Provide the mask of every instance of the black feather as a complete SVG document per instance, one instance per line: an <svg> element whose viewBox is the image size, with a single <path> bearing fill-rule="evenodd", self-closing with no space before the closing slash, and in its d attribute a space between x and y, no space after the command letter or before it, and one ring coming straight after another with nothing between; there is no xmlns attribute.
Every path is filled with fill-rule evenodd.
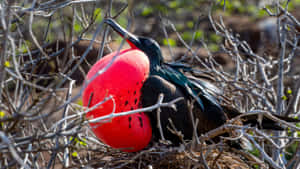
<svg viewBox="0 0 300 169"><path fill-rule="evenodd" d="M178 143L180 139L167 129L171 127L169 119L174 123L176 129L184 134L184 139L191 139L193 135L193 127L192 116L200 121L197 127L198 135L223 125L227 120L242 114L238 111L231 107L220 105L215 95L221 95L222 91L215 86L208 82L194 77L187 77L180 71L191 71L192 69L186 65L178 63L165 63L161 52L160 47L156 41L150 38L136 36L128 32L114 21L111 19L105 19L105 22L109 25L122 36L126 37L127 41L133 48L137 48L144 52L148 56L150 63L150 73L149 77L145 82L141 90L141 103L143 107L151 106L157 102L158 97L162 92L164 95L164 101L167 102L179 97L183 97L185 99L176 103L177 110L170 108L161 108L162 110L160 117L157 117L156 109L148 114L152 125L154 138L159 140L160 134L157 125L157 119L160 118L162 130L165 138L170 140L174 143ZM263 118L261 128L281 130L282 128L277 123L272 120L267 118ZM254 126L258 126L257 115L247 116L242 118L242 123ZM300 122L298 120L279 116L275 116L284 120L294 122Z"/></svg>

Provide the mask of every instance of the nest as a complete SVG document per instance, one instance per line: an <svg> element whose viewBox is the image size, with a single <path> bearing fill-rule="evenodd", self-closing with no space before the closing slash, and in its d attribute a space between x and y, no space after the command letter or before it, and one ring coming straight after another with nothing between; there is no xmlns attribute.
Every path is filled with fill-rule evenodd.
<svg viewBox="0 0 300 169"><path fill-rule="evenodd" d="M166 168L170 169L185 168L189 168L206 169L205 165L210 168L231 169L245 169L257 167L262 168L267 168L267 164L266 164L258 159L256 157L245 151L231 148L227 145L222 145L212 144L208 145L204 144L199 148L193 150L182 145L179 147L167 147L164 145L156 145L140 152L134 153L124 153L117 150L106 147L101 151L96 151L91 153L85 152L81 152L80 157L82 166L82 160L86 160L87 162L86 166L94 168L125 168L123 169L132 168ZM76 163L76 161L80 164L78 156L72 160Z"/></svg>

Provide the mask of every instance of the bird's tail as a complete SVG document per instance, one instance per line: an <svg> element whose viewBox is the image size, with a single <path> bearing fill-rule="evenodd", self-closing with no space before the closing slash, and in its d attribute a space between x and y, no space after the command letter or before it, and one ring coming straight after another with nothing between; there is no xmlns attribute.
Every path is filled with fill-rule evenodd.
<svg viewBox="0 0 300 169"><path fill-rule="evenodd" d="M259 115L260 114L251 114L253 115L248 115L241 117L241 119L244 125L256 126L260 129L280 130L284 130L284 127L278 123L278 122L267 117L268 116L263 116L261 121ZM223 109L229 119L231 119L243 114L234 108L227 106L222 106ZM272 114L275 117L281 120L283 120L287 122L296 123L300 122L300 120L298 119L288 117Z"/></svg>
<svg viewBox="0 0 300 169"><path fill-rule="evenodd" d="M262 117L261 121L260 118L259 114L253 114L251 115L242 116L241 118L242 122L244 125L256 126L260 129L280 130L284 130L284 127L281 125L276 121L271 119L266 116L262 116ZM200 91L205 91L205 92L201 94L206 98L214 105L218 105L216 98L217 95L220 96L223 94L221 90L215 86L213 84L199 78L196 78L192 76L188 76L189 81L197 88L202 90ZM228 118L229 119L231 119L243 114L233 107L221 105L221 109L224 111ZM300 122L300 119L297 119L278 115L272 114L272 115L281 120L283 120L287 122L296 123Z"/></svg>

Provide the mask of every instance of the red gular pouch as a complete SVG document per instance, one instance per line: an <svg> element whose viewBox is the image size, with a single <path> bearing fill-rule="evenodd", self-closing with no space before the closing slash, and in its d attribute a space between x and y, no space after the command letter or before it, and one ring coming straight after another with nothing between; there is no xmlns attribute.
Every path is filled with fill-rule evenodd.
<svg viewBox="0 0 300 169"><path fill-rule="evenodd" d="M107 55L94 64L88 73L86 78L86 82L95 76L98 76L88 84L83 93L83 105L91 107L102 101L106 97L111 96L114 98L107 101L95 109L86 114L87 119L94 119L101 116L108 115L113 112L115 105L115 113L123 112L136 109L141 108L140 99L142 86L149 75L149 59L142 51L135 49L128 49L122 50L119 53L115 52ZM150 142L152 135L152 131L150 121L147 115L143 112L124 116L115 117L104 122L90 123L93 132L102 142L114 148L127 152L136 152L146 147ZM119 54L110 67L101 75L96 75L99 71L105 68L111 61L116 54Z"/></svg>

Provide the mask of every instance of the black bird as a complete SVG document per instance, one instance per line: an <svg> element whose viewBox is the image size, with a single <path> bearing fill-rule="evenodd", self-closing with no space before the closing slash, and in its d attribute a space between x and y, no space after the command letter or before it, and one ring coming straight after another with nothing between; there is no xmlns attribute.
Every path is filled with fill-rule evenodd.
<svg viewBox="0 0 300 169"><path fill-rule="evenodd" d="M140 99L143 107L154 105L157 101L159 95L163 92L165 103L179 97L183 97L184 99L176 103L176 110L169 108L161 108L160 119L162 132L165 138L173 143L177 144L181 141L179 137L167 128L172 128L172 122L178 132L179 131L184 135L184 139L192 139L194 130L194 123L195 119L199 120L197 127L197 133L201 134L225 124L227 120L242 114L233 108L223 106L219 103L214 95L220 90L213 85L203 80L185 76L179 69L189 69L188 67L178 64L165 63L161 51L160 47L156 41L150 38L138 36L134 35L123 28L112 19L106 19L103 21L116 31L120 36L124 37L132 48L136 48L144 52L148 56L150 63L150 75L144 83L141 92L142 94ZM161 137L157 122L158 122L156 110L148 113L152 127L153 139L157 141ZM262 122L261 127L267 129L283 129L273 121L265 117ZM246 116L243 120L244 124L258 125L257 116ZM297 120L278 116L280 118L293 122L297 122Z"/></svg>

